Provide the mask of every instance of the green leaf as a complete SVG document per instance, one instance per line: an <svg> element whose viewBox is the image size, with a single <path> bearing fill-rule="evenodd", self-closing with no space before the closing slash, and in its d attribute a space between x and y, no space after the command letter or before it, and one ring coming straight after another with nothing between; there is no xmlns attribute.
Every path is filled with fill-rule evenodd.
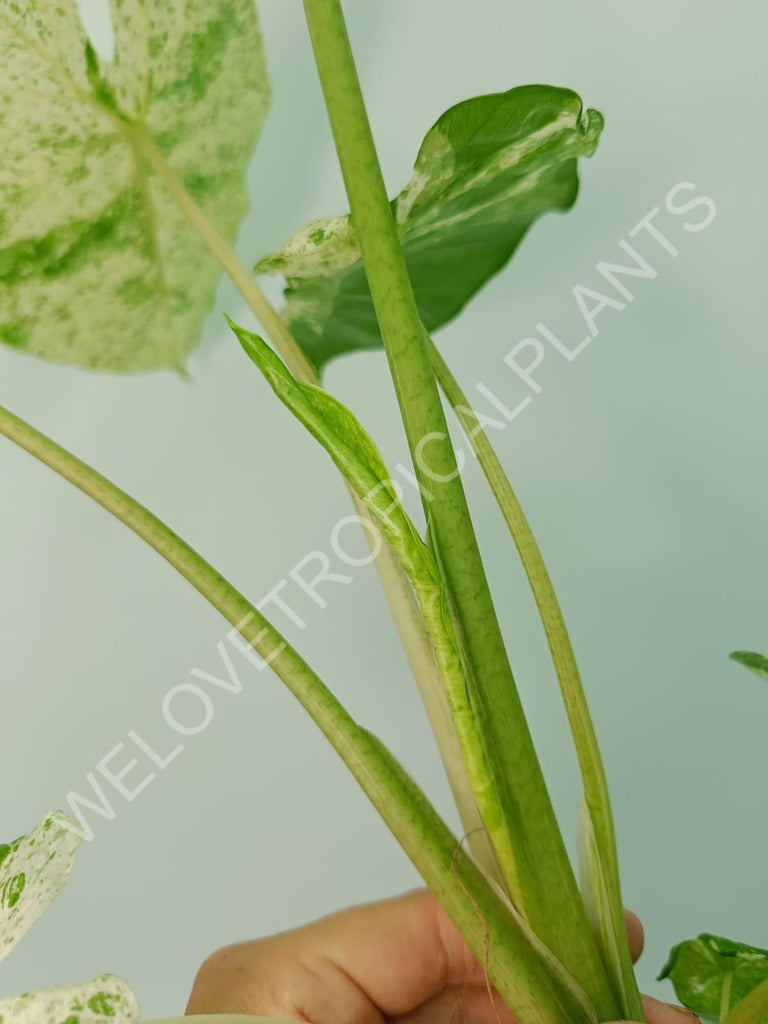
<svg viewBox="0 0 768 1024"><path fill-rule="evenodd" d="M131 1024L138 1019L139 1014L137 1002L130 988L120 979L111 975L103 975L84 984L25 993L16 997L0 1001L0 1023L5 1024L80 1024Z"/></svg>
<svg viewBox="0 0 768 1024"><path fill-rule="evenodd" d="M728 991L728 1005L734 1007L752 991L768 980L768 951L709 934L702 934L696 939L680 943L671 952L669 961L659 976L659 980L669 978L681 1003L697 1013L714 1018L720 1017L723 1010L723 990Z"/></svg>
<svg viewBox="0 0 768 1024"><path fill-rule="evenodd" d="M231 240L247 206L242 176L268 105L269 90L253 0L111 0L116 49L114 62L101 64L83 33L75 0L57 2L0 0L0 299L0 339L9 346L52 361L111 371L140 371L183 366L211 303L219 267L157 179L148 176L136 144L136 133L148 132L201 208Z"/></svg>
<svg viewBox="0 0 768 1024"><path fill-rule="evenodd" d="M737 651L730 654L731 659L749 669L762 678L768 679L768 658L760 654L746 651Z"/></svg>
<svg viewBox="0 0 768 1024"><path fill-rule="evenodd" d="M6 956L47 907L60 893L68 880L75 855L81 840L74 824L64 814L54 813L45 817L29 835L20 838L9 844L0 845L0 961Z"/></svg>
<svg viewBox="0 0 768 1024"><path fill-rule="evenodd" d="M578 188L576 158L593 154L604 120L596 110L583 111L579 97L570 90L546 86L525 86L502 93L472 98L448 110L429 131L419 151L412 180L392 204L419 310L425 326L432 331L452 319L487 280L503 268L534 221L548 210L567 210L575 200ZM260 273L281 273L287 280L285 316L297 341L317 367L347 351L376 347L382 344L357 241L349 216L312 223L255 268Z"/></svg>

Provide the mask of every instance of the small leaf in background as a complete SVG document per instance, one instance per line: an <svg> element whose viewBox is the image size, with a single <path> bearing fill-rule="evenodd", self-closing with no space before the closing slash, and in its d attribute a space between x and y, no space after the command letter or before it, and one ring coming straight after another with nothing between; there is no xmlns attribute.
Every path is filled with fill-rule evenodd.
<svg viewBox="0 0 768 1024"><path fill-rule="evenodd" d="M63 987L28 993L0 1001L0 1021L4 1024L80 1024L131 1024L139 1018L139 1012L137 1002L130 988L120 979L111 975L103 975L82 985Z"/></svg>
<svg viewBox="0 0 768 1024"><path fill-rule="evenodd" d="M0 845L0 961L6 956L52 901L59 895L69 878L75 854L80 844L80 837L65 825L70 821L59 812L45 817L29 835L20 838L9 844Z"/></svg>
<svg viewBox="0 0 768 1024"><path fill-rule="evenodd" d="M734 661L744 666L762 678L768 679L768 658L758 653L743 651L737 651L730 654L730 658Z"/></svg>
<svg viewBox="0 0 768 1024"><path fill-rule="evenodd" d="M534 221L549 210L567 210L575 200L578 188L576 158L593 154L604 122L599 112L584 109L578 96L570 90L546 86L525 86L502 93L472 98L448 110L429 131L418 155L412 180L392 204L421 317L430 331L452 319L487 280L503 268ZM279 273L287 279L285 317L298 343L317 368L343 352L381 346L381 340L356 238L348 216L313 223L256 267L257 273Z"/></svg>
<svg viewBox="0 0 768 1024"><path fill-rule="evenodd" d="M725 988L729 1007L734 1007L752 991L768 979L768 951L709 934L702 934L697 939L682 942L672 950L669 961L659 976L659 980L668 978L672 981L677 997L683 1005L697 1013L719 1019L723 1006L723 993Z"/></svg>
<svg viewBox="0 0 768 1024"><path fill-rule="evenodd" d="M212 302L219 267L156 179L148 176L126 129L132 121L146 129L195 200L228 238L232 238L248 204L242 178L268 105L269 90L254 0L111 0L116 57L102 66L83 32L76 1L0 0L0 340L8 346L57 362L110 371L140 371L183 366Z"/></svg>

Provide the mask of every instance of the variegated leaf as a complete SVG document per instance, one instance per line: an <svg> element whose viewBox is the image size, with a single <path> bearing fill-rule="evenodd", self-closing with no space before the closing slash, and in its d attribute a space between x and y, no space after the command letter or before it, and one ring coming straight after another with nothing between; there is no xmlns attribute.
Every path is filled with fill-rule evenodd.
<svg viewBox="0 0 768 1024"><path fill-rule="evenodd" d="M733 941L712 934L703 934L695 939L682 942L672 949L669 960L658 979L671 979L678 998L683 1005L708 1017L725 1018L730 1008L735 1007L753 991L768 981L768 950Z"/></svg>
<svg viewBox="0 0 768 1024"><path fill-rule="evenodd" d="M472 98L448 110L428 132L417 157L413 179L392 205L420 314L427 328L433 331L454 317L485 282L505 265L534 221L547 211L569 209L578 191L577 158L593 154L604 122L597 110L583 110L579 97L570 90L546 86L525 86L503 93ZM381 346L381 339L354 230L348 216L315 222L295 235L284 247L257 264L258 273L279 273L287 279L285 317L304 352L317 367L345 351Z"/></svg>
<svg viewBox="0 0 768 1024"><path fill-rule="evenodd" d="M60 987L28 993L0 1001L0 1024L131 1024L138 1019L139 1012L135 997L126 983L113 975L103 975L83 984L69 987Z"/></svg>
<svg viewBox="0 0 768 1024"><path fill-rule="evenodd" d="M116 46L114 62L101 64L83 32L75 0L0 0L0 340L17 349L59 362L112 371L139 371L182 366L197 337L220 271L215 262L156 178L149 176L130 132L143 125L194 199L230 239L246 209L243 174L267 107L269 89L253 0L110 0Z"/></svg>
<svg viewBox="0 0 768 1024"><path fill-rule="evenodd" d="M45 817L30 833L9 844L0 845L0 961L5 957L64 887L69 877L75 855L81 840L75 830L76 826L60 813L54 813Z"/></svg>

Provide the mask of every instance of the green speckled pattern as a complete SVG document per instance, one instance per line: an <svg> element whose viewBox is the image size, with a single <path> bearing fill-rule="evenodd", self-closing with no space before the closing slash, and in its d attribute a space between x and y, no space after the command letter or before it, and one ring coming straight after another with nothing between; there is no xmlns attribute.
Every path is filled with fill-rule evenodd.
<svg viewBox="0 0 768 1024"><path fill-rule="evenodd" d="M75 854L80 843L80 837L73 831L65 827L66 818L58 812L45 817L29 835L20 838L9 844L0 845L0 961L6 956L47 907L60 893L69 878Z"/></svg>
<svg viewBox="0 0 768 1024"><path fill-rule="evenodd" d="M247 206L243 174L268 106L269 86L253 0L111 0L116 46L114 63L100 66L83 33L74 0L0 1L0 340L16 349L58 362L118 372L182 367L199 334L219 273L216 263L156 180L148 177L122 130L127 121L142 122L196 201L231 240Z"/></svg>
<svg viewBox="0 0 768 1024"><path fill-rule="evenodd" d="M120 979L110 975L104 975L78 986L53 988L45 991L26 993L16 997L0 1001L0 1024L130 1024L138 1019L138 1008L135 997L128 986Z"/></svg>

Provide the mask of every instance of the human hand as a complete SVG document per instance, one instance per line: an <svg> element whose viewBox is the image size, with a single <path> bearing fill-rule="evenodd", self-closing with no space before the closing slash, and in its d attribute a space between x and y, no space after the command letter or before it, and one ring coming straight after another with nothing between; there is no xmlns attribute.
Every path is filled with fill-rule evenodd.
<svg viewBox="0 0 768 1024"><path fill-rule="evenodd" d="M420 890L392 900L351 909L296 930L273 937L226 947L206 960L197 975L187 1009L188 1014L246 1014L325 1024L514 1024L514 1018L496 994L492 1004L484 971L431 892ZM646 998L645 1003L648 1024L690 1024L697 1019L689 1013ZM633 957L637 960L643 948L643 930L635 915L627 914L627 925Z"/></svg>

